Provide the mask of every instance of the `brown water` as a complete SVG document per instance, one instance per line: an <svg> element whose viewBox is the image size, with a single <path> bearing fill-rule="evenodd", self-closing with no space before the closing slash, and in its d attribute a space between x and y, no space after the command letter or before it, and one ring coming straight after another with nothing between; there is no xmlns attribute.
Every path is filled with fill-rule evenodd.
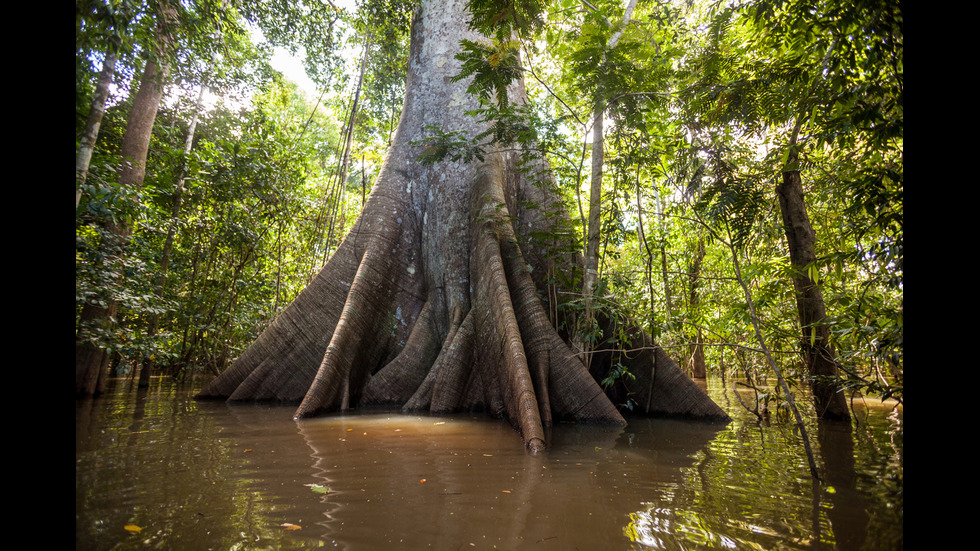
<svg viewBox="0 0 980 551"><path fill-rule="evenodd" d="M825 483L812 484L801 442L787 421L760 428L722 388L710 388L711 395L736 418L724 427L673 420L634 420L624 429L561 425L552 429L550 451L536 458L525 455L518 436L506 423L472 416L437 417L376 412L293 421L291 406L243 405L193 401L193 392L159 381L142 396L120 383L103 398L76 402L76 549L288 549L405 550L515 549L526 550L737 549L903 549L903 414L887 408L860 406L860 425L852 431L809 428Z"/></svg>

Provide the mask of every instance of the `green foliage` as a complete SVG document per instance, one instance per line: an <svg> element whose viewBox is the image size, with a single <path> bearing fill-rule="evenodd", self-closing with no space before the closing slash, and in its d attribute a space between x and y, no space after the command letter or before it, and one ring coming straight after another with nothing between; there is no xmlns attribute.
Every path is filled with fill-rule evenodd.
<svg viewBox="0 0 980 551"><path fill-rule="evenodd" d="M463 68L457 77L481 103L471 115L488 129L476 135L427 127L420 162L481 161L495 148L520 149L527 179L557 192L562 205L520 204L542 210L551 228L529 237L558 260L582 253L592 117L599 106L606 116L599 311L625 328L637 320L679 361L702 334L709 370L763 382L769 374L756 348L745 295L734 279L729 239L734 243L768 342L791 380L804 382L798 359L799 334L789 261L773 191L783 169L800 169L818 245L817 261L806 269L820 278L835 347L852 389L901 398L903 359L903 123L903 18L898 2L787 0L754 0L738 4L640 3L625 26L621 2L557 2L473 0L471 26L486 37L462 42L456 55ZM178 3L179 29L165 54L156 54L159 2L102 1L76 2L76 137L85 121L98 69L107 50L119 53L117 96L111 98L76 218L76 312L87 302L120 305L115 325L84 328L87 337L130 359L148 355L174 373L196 367L219 368L239 351L301 289L360 209L360 192L380 164L401 112L413 0L362 0L352 14L320 1L249 3L201 1ZM143 189L122 189L115 183L131 85L149 55L168 55L174 66L173 81L188 87L204 83L228 99L203 114L191 154L182 152L193 102L175 93L158 116ZM581 287L581 270L549 272L544 300L561 332L579 331L592 346L629 347L625 334L600 343L598 325L580 328L582 300L551 291ZM269 45L253 44L247 25L259 27L271 43L302 52L324 96L309 101L266 66ZM365 163L340 182L340 120L347 120L359 59L343 60L344 45L368 56L350 156ZM599 382L609 387L632 377L615 361ZM136 228L128 241L108 240L108 226L124 222ZM160 286L162 251L169 234L174 237L166 285ZM507 93L519 79L527 84L527 102ZM153 317L162 320L154 337L147 330ZM250 100L233 104L233 94Z"/></svg>
<svg viewBox="0 0 980 551"><path fill-rule="evenodd" d="M759 251L759 246L774 235L767 221L773 211L771 188L782 170L800 170L804 177L811 220L818 236L818 263L807 269L820 275L835 343L852 388L900 398L903 191L902 154L902 15L897 3L810 1L751 2L711 13L703 42L684 70L691 82L680 95L692 142L683 174L705 222L730 235L741 254L783 255L778 246L771 252ZM762 288L755 295L767 319L791 319L793 310L784 292L778 302ZM777 349L792 350L792 331L772 329L769 336ZM882 387L881 365L897 366L890 384ZM749 262L747 277L758 282ZM789 274L774 274L786 282Z"/></svg>
<svg viewBox="0 0 980 551"><path fill-rule="evenodd" d="M419 161L425 165L430 165L445 160L471 162L475 160L484 161L486 153L486 147L480 140L471 136L468 132L456 131L446 132L439 127L427 126L426 130L431 134L424 139L411 144L425 148L419 156Z"/></svg>
<svg viewBox="0 0 980 551"><path fill-rule="evenodd" d="M472 79L467 89L468 93L479 97L482 102L489 103L495 99L499 109L504 110L508 107L507 87L521 76L521 68L518 53L519 41L509 40L495 41L480 41L462 40L460 44L462 51L455 56L462 64L460 73L452 78L452 82Z"/></svg>
<svg viewBox="0 0 980 551"><path fill-rule="evenodd" d="M310 117L312 107L303 103L296 90L280 81L269 81L248 108L213 106L201 116L190 155L183 154L187 123L197 106L178 97L163 107L157 117L146 166L146 177L142 188L121 187L117 182L118 149L126 124L129 102L115 103L107 110L76 218L76 318L84 305L117 305L117 314L107 323L79 324L77 336L132 362L147 357L174 375L198 365L219 369L253 339L262 326L307 283L316 227L324 165L330 158L339 135L334 124L323 116ZM211 80L221 90L255 84L253 78L267 73L243 74L225 70L226 81ZM204 17L206 4L198 3L185 8L182 17ZM119 239L115 226L133 227L132 233ZM213 29L220 16L211 12L212 21L198 24ZM172 240L172 248L164 265L165 242Z"/></svg>
<svg viewBox="0 0 980 551"><path fill-rule="evenodd" d="M308 74L317 84L326 87L333 80L334 72L342 62L337 46L342 42L340 38L344 30L344 22L350 15L337 8L331 3L318 0L294 0L287 2L246 2L241 4L239 8L242 17L260 28L266 39L275 45L287 47L294 52L302 51L304 55L304 65Z"/></svg>
<svg viewBox="0 0 980 551"><path fill-rule="evenodd" d="M470 25L473 29L494 37L500 40L511 37L513 33L526 38L532 35L544 24L545 4L538 0L470 0L469 7L472 17Z"/></svg>
<svg viewBox="0 0 980 551"><path fill-rule="evenodd" d="M385 147L389 144L399 117L404 90L408 56L411 17L417 2L410 0L365 0L359 3L359 9L353 24L357 32L356 39L358 47L367 36L371 46L368 52L368 64L362 91L361 112L365 115L358 122L359 136L365 143L377 143Z"/></svg>

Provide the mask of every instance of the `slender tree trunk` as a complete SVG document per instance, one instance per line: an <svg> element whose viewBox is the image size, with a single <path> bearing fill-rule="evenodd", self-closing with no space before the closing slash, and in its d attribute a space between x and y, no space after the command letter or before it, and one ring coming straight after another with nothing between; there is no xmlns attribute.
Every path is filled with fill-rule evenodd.
<svg viewBox="0 0 980 551"><path fill-rule="evenodd" d="M85 128L79 149L76 155L76 210L79 205L83 186L86 180L89 166L105 110L105 105L109 95L109 88L114 76L117 56L110 48L106 52L91 105Z"/></svg>
<svg viewBox="0 0 980 551"><path fill-rule="evenodd" d="M655 197L657 208L657 217L663 239L660 240L661 273L664 284L664 294L666 317L666 321L671 322L674 318L672 292L669 275L667 252L667 234L666 217L664 211L664 202L658 193Z"/></svg>
<svg viewBox="0 0 980 551"><path fill-rule="evenodd" d="M732 243L730 230L727 244L732 256L733 266L736 278L743 291L756 338L765 356L770 367L777 376L777 380L796 422L796 426L802 438L812 479L818 480L819 476L814 455L807 430L801 414L790 389L762 334L761 325L749 287L748 283L742 276L738 252ZM751 375L746 378L751 381Z"/></svg>
<svg viewBox="0 0 980 551"><path fill-rule="evenodd" d="M185 182L187 178L188 160L193 147L194 138L202 107L202 102L206 87L202 83L195 105L193 114L188 129L183 150L183 161L181 169L178 174L177 183L172 205L171 216L158 270L158 278L156 286L156 295L162 298L166 290L170 259L176 232L176 222L181 209ZM153 358L143 357L138 386L140 388L148 388L152 370ZM150 340L157 334L160 318L160 314L153 314L150 318L146 334Z"/></svg>
<svg viewBox="0 0 980 551"><path fill-rule="evenodd" d="M639 177L639 166L638 164L636 187L635 191L638 215L638 239L641 244L641 253L645 253L646 257L644 264L644 270L648 293L650 297L650 303L648 317L652 333L656 336L657 332L656 316L654 304L654 298L655 296L652 277L653 265L653 251L648 241L648 237L645 230L643 210Z"/></svg>
<svg viewBox="0 0 980 551"><path fill-rule="evenodd" d="M124 187L141 187L145 174L145 165L154 121L164 93L163 82L168 74L168 66L151 59L146 62L139 87L132 106L120 150L123 163L119 173L119 184ZM76 396L87 396L101 394L106 373L107 358L104 350L94 343L92 334L107 331L113 326L118 307L115 298L110 295L99 302L89 301L83 306L76 335ZM108 250L110 263L123 256L133 227L126 221L109 221L103 224L105 238L102 246ZM168 36L168 19L172 14L172 7L166 7L161 22L160 35L165 41Z"/></svg>
<svg viewBox="0 0 980 551"><path fill-rule="evenodd" d="M579 326L576 346L584 355L584 361L587 368L591 365L591 342L594 338L594 294L599 275L599 247L601 224L601 199L604 157L604 120L607 98L597 96L593 114L593 129L589 213L582 288L585 312L583 322ZM606 45L606 49L610 50L616 47L629 22L638 0L628 0L621 23L612 34Z"/></svg>
<svg viewBox="0 0 980 551"><path fill-rule="evenodd" d="M545 186L534 185L517 166L517 154L491 151L482 163L445 160L428 166L417 161L424 147L416 145L431 124L447 132L479 133L485 126L465 113L478 105L466 92L467 82L452 82L460 67L454 57L461 39L480 39L469 28L465 0L423 0L413 23L405 103L391 149L354 227L315 279L227 370L202 390L199 397L238 400L277 400L298 402L297 417L370 406L398 407L411 411L440 412L482 410L511 421L531 454L546 446L545 426L562 419L622 424L626 422L592 376L553 327L541 299L552 251L531 237L556 230L548 213L564 214L560 200ZM654 385L665 393L654 404L692 414L728 418L692 381ZM523 82L510 90L515 102L524 101ZM568 272L573 259L560 259ZM680 370L658 369L667 376Z"/></svg>
<svg viewBox="0 0 980 551"><path fill-rule="evenodd" d="M599 251L601 216L601 193L604 158L604 144L603 127L604 109L598 104L594 112L589 211L587 237L584 260L585 264L583 275L582 292L584 303L584 315L577 331L577 349L584 353L584 361L587 368L591 365L590 341L594 338L593 321L594 323L593 299L598 278Z"/></svg>
<svg viewBox="0 0 980 551"><path fill-rule="evenodd" d="M167 65L151 59L147 61L140 81L140 85L129 116L121 147L120 154L124 161L120 173L120 185L132 187L141 187L145 176L147 155L154 121L164 94L164 82L170 69Z"/></svg>
<svg viewBox="0 0 980 551"><path fill-rule="evenodd" d="M695 254L689 269L690 298L689 305L691 317L696 320L699 316L696 315L700 307L700 299L699 290L701 266L706 253L703 239L699 239L697 252ZM694 333L690 347L690 358L689 365L693 379L706 379L706 367L702 329L699 322Z"/></svg>
<svg viewBox="0 0 980 551"><path fill-rule="evenodd" d="M794 274L793 282L801 331L800 345L803 358L809 378L817 415L820 419L837 420L849 420L850 416L846 401L840 386L836 355L830 342L830 331L826 323L825 307L819 282L811 277L810 270L816 263L816 235L808 216L800 169L798 141L807 111L806 104L801 103L788 143L789 153L782 172L782 179L776 190ZM837 38L829 46L820 67L827 68ZM818 72L810 85L811 92L816 89L822 73Z"/></svg>
<svg viewBox="0 0 980 551"><path fill-rule="evenodd" d="M850 416L845 398L839 383L836 357L830 342L830 332L826 322L825 307L819 282L812 280L808 269L816 262L816 236L808 217L800 172L796 170L785 170L782 175L782 182L777 188L777 194L794 274L793 281L801 330L800 346L809 377L818 417L831 420L848 420Z"/></svg>

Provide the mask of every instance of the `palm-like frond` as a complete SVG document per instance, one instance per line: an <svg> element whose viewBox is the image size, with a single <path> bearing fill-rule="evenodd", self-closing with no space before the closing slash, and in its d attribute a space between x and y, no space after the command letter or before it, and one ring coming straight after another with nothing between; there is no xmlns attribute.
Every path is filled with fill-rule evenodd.
<svg viewBox="0 0 980 551"><path fill-rule="evenodd" d="M507 87L520 76L522 71L518 53L519 42L512 40L495 40L481 41L463 40L461 43L462 51L454 57L462 62L460 73L452 78L451 82L458 82L469 78L473 78L466 91L488 102L495 100L502 109L508 105Z"/></svg>

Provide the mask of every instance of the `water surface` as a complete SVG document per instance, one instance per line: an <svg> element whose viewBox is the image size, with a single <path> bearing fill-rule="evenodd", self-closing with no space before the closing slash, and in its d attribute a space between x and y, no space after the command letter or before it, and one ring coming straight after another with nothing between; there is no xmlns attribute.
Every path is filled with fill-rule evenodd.
<svg viewBox="0 0 980 551"><path fill-rule="evenodd" d="M517 433L503 422L467 415L437 417L374 411L293 421L294 406L194 402L194 389L179 389L158 380L150 391L139 394L120 381L104 398L76 402L76 549L479 549L577 550L788 549L903 549L903 431L901 411L858 401L858 427L809 427L824 482L813 484L800 439L788 421L761 426L719 387L709 391L735 419L726 426L671 420L635 419L624 429L559 424L551 431L549 451L537 457L526 456Z"/></svg>

